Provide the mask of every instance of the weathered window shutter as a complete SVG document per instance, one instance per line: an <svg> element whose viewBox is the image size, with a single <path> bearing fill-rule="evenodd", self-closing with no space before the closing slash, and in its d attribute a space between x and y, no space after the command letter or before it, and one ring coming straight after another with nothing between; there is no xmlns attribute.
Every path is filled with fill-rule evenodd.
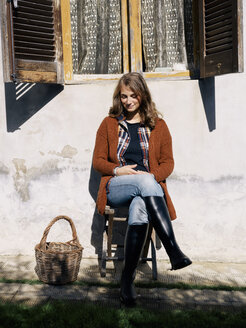
<svg viewBox="0 0 246 328"><path fill-rule="evenodd" d="M200 51L200 78L211 77L217 75L243 71L242 30L242 0L199 0L199 19Z"/></svg>
<svg viewBox="0 0 246 328"><path fill-rule="evenodd" d="M10 59L9 61L12 80L19 82L64 83L63 70L62 47L61 16L60 7L60 0L7 0L7 27L10 52L9 50Z"/></svg>

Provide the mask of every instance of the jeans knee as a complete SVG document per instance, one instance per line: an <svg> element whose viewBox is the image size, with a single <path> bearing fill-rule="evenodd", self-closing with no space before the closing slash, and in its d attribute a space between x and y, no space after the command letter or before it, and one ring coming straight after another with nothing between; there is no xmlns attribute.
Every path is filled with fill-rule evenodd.
<svg viewBox="0 0 246 328"><path fill-rule="evenodd" d="M159 183L157 182L152 174L142 174L140 178L140 182L139 186L141 190L141 194L143 197L150 196L163 196L163 191Z"/></svg>

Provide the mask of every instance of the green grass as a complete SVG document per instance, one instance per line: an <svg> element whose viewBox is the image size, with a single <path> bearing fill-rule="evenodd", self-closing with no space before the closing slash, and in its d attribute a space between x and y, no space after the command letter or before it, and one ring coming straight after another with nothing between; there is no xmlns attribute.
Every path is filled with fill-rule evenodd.
<svg viewBox="0 0 246 328"><path fill-rule="evenodd" d="M207 289L212 290L235 291L246 291L246 286L242 286L216 285L206 285L192 284L188 284L180 282L176 283L166 283L158 281L153 281L148 283L142 282L136 282L134 286L141 288L157 288L180 289L186 290L191 289L195 289L202 290ZM119 288L119 283L106 282L84 281L76 281L70 285L88 286L92 286L112 288ZM14 283L34 285L41 284L45 284L38 280L30 280L26 279L16 280L12 279L0 278L0 283Z"/></svg>
<svg viewBox="0 0 246 328"><path fill-rule="evenodd" d="M145 328L167 328L171 327L184 328L230 328L234 327L241 328L246 328L246 310L233 312L188 310L178 310L161 312L147 310L139 307L130 309L120 308L120 309L107 306L84 303L62 301L64 302L54 302L30 307L18 304L0 304L0 328L25 328L29 327L42 328L75 328L79 327L84 328L130 328L134 327Z"/></svg>
<svg viewBox="0 0 246 328"><path fill-rule="evenodd" d="M34 285L38 284L42 284L44 283L38 280L21 279L14 279L0 278L0 283L12 283L25 284Z"/></svg>

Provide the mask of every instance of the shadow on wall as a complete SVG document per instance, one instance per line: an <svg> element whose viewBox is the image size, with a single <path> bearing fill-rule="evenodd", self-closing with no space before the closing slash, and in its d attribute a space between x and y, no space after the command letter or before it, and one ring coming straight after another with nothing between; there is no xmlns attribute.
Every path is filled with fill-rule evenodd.
<svg viewBox="0 0 246 328"><path fill-rule="evenodd" d="M9 83L5 83L5 96L6 106L7 128L7 132L13 132L18 129L24 123L43 107L55 97L64 89L64 85L54 84L50 84L16 83L11 82Z"/></svg>
<svg viewBox="0 0 246 328"><path fill-rule="evenodd" d="M100 258L102 250L103 234L105 224L104 217L99 214L96 207L95 208L95 209L92 220L91 231L91 244L95 249L95 254L98 254ZM94 201L96 202L101 176L102 175L98 172L94 170L93 166L91 166L89 182L89 192Z"/></svg>
<svg viewBox="0 0 246 328"><path fill-rule="evenodd" d="M204 107L206 117L208 125L209 131L211 132L216 129L216 123L215 102L215 79L216 78L212 77L211 78L199 79L199 87Z"/></svg>

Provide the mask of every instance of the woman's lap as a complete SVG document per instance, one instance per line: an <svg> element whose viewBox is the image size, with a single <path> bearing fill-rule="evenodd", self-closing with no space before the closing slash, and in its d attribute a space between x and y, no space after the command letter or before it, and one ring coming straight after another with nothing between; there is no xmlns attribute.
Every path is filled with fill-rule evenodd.
<svg viewBox="0 0 246 328"><path fill-rule="evenodd" d="M118 207L129 206L129 217L128 224L141 224L148 223L148 215L146 209L145 203L142 197L151 196L163 196L164 194L162 189L160 185L154 178L153 174L137 174L135 175L126 175L115 177L111 179L107 188L107 194L108 204L113 207Z"/></svg>

